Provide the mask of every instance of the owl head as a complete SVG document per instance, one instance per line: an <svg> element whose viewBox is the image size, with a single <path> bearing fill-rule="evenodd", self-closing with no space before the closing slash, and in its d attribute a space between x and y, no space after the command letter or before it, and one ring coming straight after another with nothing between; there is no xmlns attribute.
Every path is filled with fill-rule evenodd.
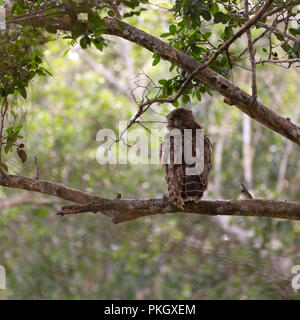
<svg viewBox="0 0 300 320"><path fill-rule="evenodd" d="M167 115L168 123L167 129L172 130L176 128L179 129L200 128L202 127L197 123L192 111L182 108L177 108Z"/></svg>

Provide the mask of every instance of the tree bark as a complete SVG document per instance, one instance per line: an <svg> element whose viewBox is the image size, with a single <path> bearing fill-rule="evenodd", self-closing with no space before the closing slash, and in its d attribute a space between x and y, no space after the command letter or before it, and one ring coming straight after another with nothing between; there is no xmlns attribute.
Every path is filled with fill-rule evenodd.
<svg viewBox="0 0 300 320"><path fill-rule="evenodd" d="M172 213L181 212L197 214L210 215L243 216L263 217L287 219L296 220L300 220L300 204L291 202L255 199L257 200L202 200L198 203L191 202L186 204L183 211L170 203L168 199L100 199L85 205L76 205L63 207L57 215L74 214L88 212L102 212L110 218L113 223L119 223L136 219L140 217L158 214Z"/></svg>
<svg viewBox="0 0 300 320"><path fill-rule="evenodd" d="M79 203L80 205L65 206L58 214L60 215L73 214L85 212L101 212L109 218L114 223L119 223L136 219L140 217L157 214L174 213L182 211L170 203L168 198L158 199L105 199L98 196L65 186L47 181L12 175L7 175L0 171L0 185L12 188L22 189L41 193L58 197L62 199ZM277 218L295 220L300 220L300 203L287 202L283 201L261 200L202 200L198 203L187 203L184 208L184 212L189 213L209 215L248 216Z"/></svg>
<svg viewBox="0 0 300 320"><path fill-rule="evenodd" d="M225 78L208 67L202 68L200 63L192 57L178 50L154 36L145 32L122 21L117 22L114 18L104 17L106 24L105 34L114 35L126 39L139 45L165 59L186 71L186 72L191 73L200 67L198 72L195 77L225 97L224 102L230 105L234 105L253 119L297 144L300 145L300 127L292 122L289 118L282 117L269 108L265 106L258 100L253 101L252 97L247 93L229 81ZM62 18L52 19L55 23L56 30L61 30L70 31L71 27L71 20L68 16ZM39 27L45 27L49 21L36 17L25 18L26 22ZM18 23L18 20L7 20L6 23ZM88 26L92 27L92 23L86 22ZM120 28L120 23L123 26Z"/></svg>
<svg viewBox="0 0 300 320"><path fill-rule="evenodd" d="M224 101L230 105L234 105L249 116L267 127L280 134L297 144L300 145L300 127L293 123L290 119L281 117L272 110L265 106L259 101L252 101L252 97L248 94L219 74L207 67L199 70L195 77L225 97ZM200 63L190 56L176 49L159 39L122 21L123 27L121 31L115 20L110 18L105 18L107 29L104 33L122 37L143 47L165 59L176 65L189 73L191 73L201 65Z"/></svg>

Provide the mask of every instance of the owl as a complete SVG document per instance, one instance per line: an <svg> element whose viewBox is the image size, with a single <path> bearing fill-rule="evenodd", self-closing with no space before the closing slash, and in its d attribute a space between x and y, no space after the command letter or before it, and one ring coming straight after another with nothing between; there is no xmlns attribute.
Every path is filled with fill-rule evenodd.
<svg viewBox="0 0 300 320"><path fill-rule="evenodd" d="M168 123L167 128L170 134L165 136L160 148L160 158L167 183L170 200L172 204L178 207L182 210L184 209L185 202L192 201L196 203L200 201L208 185L209 175L211 168L211 159L212 147L209 138L202 132L202 144L198 143L200 139L197 139L197 129L202 129L201 125L196 121L192 111L182 108L177 108L170 113L167 117ZM187 169L195 168L195 163L191 165L191 162L186 160L184 153L185 147L189 147L192 152L192 155L196 160L195 155L201 153L203 166L202 165L202 172L194 171L196 174L187 173ZM182 144L179 150L179 157L181 161L178 161L178 151L175 155L176 148L174 148L174 143L175 139L171 134L174 130L178 133L180 133L179 144ZM168 142L169 150L169 161L163 161L163 144ZM191 130L183 130L185 129L193 129ZM189 139L187 137L189 131Z"/></svg>

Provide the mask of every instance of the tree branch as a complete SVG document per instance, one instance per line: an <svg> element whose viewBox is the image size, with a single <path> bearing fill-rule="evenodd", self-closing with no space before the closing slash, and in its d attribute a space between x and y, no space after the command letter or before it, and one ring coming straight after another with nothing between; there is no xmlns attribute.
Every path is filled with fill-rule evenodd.
<svg viewBox="0 0 300 320"><path fill-rule="evenodd" d="M237 63L240 58L248 51L248 45L239 55L235 57L233 62L232 65L233 66ZM254 44L261 39L266 35L267 32L268 34L268 30L265 30L265 31L261 33L258 37L257 37L251 42Z"/></svg>
<svg viewBox="0 0 300 320"><path fill-rule="evenodd" d="M105 199L95 195L77 190L66 186L48 181L33 179L21 176L7 175L1 169L0 174L0 185L12 188L16 188L46 194L81 204L63 207L58 215L72 214L84 212L101 212L105 215L114 223L119 223L136 219L140 217L157 214L174 213L181 211L170 203L168 198L158 199ZM186 203L184 212L189 213L209 215L248 216L278 218L296 220L300 220L300 203L287 202L283 201L259 200L203 200L198 203Z"/></svg>
<svg viewBox="0 0 300 320"><path fill-rule="evenodd" d="M184 208L184 212L189 213L209 215L249 216L277 218L296 220L300 220L300 204L291 202L264 200L202 200L198 203L187 203ZM83 205L64 206L58 215L74 214L86 212L101 212L109 210L109 217L114 224L136 219L140 217L158 214L172 213L181 212L181 209L174 207L167 198L165 199L102 199Z"/></svg>
<svg viewBox="0 0 300 320"><path fill-rule="evenodd" d="M300 0L294 0L290 1L286 1L288 2L284 4L285 3L279 2L279 6L270 11L265 13L262 17L262 19L264 19L275 14L276 13L283 10L284 9L291 7L293 7L300 4Z"/></svg>
<svg viewBox="0 0 300 320"><path fill-rule="evenodd" d="M293 123L289 120L280 116L272 110L268 108L258 101L252 102L252 97L248 94L219 74L207 67L202 67L203 65L190 56L178 50L159 39L122 21L117 21L114 19L106 17L104 19L106 23L106 28L105 33L111 35L115 35L135 43L147 49L181 68L190 74L199 68L199 70L195 76L199 80L218 92L225 97L224 101L230 105L234 105L252 118L274 131L278 133L299 145L300 145L300 127ZM69 31L71 28L71 21L69 17L52 19L55 23L55 27L59 30L64 30ZM262 16L257 13L254 17L248 20L240 30L235 35L235 40L256 22L252 19L258 19ZM47 19L36 17L27 19L28 23L31 23L36 26L43 27L47 26ZM268 6L273 1L266 1L265 5L258 11L263 14ZM225 50L228 46L226 41L220 48ZM92 29L92 24L88 22L87 23ZM5 22L9 23L12 21L8 20ZM120 23L123 26L120 28ZM210 59L213 59L213 54Z"/></svg>
<svg viewBox="0 0 300 320"><path fill-rule="evenodd" d="M277 28L275 27L277 26L271 26L266 24L262 22L258 22L255 24L259 27L261 27L270 31L273 32L277 33L283 36L283 37L288 39L294 42L299 42L300 40L285 32L283 32Z"/></svg>
<svg viewBox="0 0 300 320"><path fill-rule="evenodd" d="M94 200L98 198L97 196L68 187L60 184L49 182L49 181L33 179L21 176L10 175L6 175L3 170L0 169L0 185L7 187L26 190L41 193L58 197L62 199L78 203L86 203Z"/></svg>
<svg viewBox="0 0 300 320"><path fill-rule="evenodd" d="M234 105L254 119L269 128L299 145L300 145L300 127L275 113L274 111L268 108L258 101L252 102L252 97L238 87L233 84L225 78L209 68L200 68L203 65L190 56L176 49L157 38L124 22L122 32L119 28L115 20L110 18L105 18L107 26L106 34L116 35L136 43L154 53L176 65L187 72L191 73L199 67L199 70L195 77L196 78L217 91L225 97L225 102L231 105Z"/></svg>
<svg viewBox="0 0 300 320"><path fill-rule="evenodd" d="M265 60L257 61L256 64L273 63L277 64L284 63L289 63L290 65L294 63L300 62L300 58L293 58L291 59L275 59Z"/></svg>

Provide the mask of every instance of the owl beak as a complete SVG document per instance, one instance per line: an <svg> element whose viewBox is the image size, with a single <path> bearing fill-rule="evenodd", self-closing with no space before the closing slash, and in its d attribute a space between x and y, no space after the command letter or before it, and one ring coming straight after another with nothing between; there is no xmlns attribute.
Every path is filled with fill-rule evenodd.
<svg viewBox="0 0 300 320"><path fill-rule="evenodd" d="M175 119L175 127L178 127L178 119Z"/></svg>

